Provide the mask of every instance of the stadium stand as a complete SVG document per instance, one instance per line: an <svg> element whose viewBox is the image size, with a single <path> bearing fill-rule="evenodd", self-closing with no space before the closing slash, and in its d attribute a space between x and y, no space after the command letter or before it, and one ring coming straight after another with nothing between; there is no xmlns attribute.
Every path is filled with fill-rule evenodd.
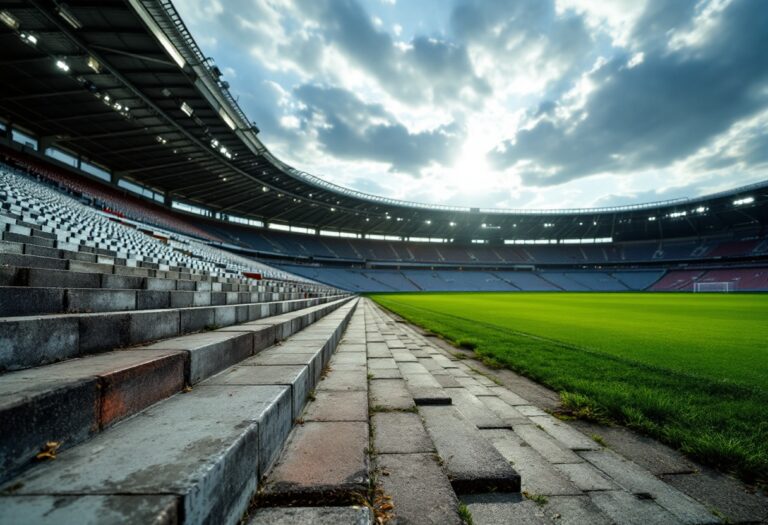
<svg viewBox="0 0 768 525"><path fill-rule="evenodd" d="M170 230L208 240L221 241L222 239L169 212L161 207L135 197L121 193L115 189L103 185L80 176L69 174L65 171L39 162L9 150L3 152L3 159L6 170L16 168L31 176L51 183L75 196L86 199L91 204L111 214L121 217L128 217L147 224L159 226Z"/></svg>

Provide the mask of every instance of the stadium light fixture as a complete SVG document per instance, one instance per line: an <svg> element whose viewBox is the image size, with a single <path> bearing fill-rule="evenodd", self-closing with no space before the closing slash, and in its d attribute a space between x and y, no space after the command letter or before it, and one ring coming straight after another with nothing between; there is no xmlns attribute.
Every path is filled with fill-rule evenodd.
<svg viewBox="0 0 768 525"><path fill-rule="evenodd" d="M79 20L70 10L66 4L59 4L57 8L57 13L71 26L75 29L78 30L82 28L82 24Z"/></svg>
<svg viewBox="0 0 768 525"><path fill-rule="evenodd" d="M20 24L18 20L6 10L2 10L0 13L0 19L5 25L14 30L18 29Z"/></svg>
<svg viewBox="0 0 768 525"><path fill-rule="evenodd" d="M456 223L452 221L450 223L449 221L449 226L451 227L455 227L456 225Z"/></svg>
<svg viewBox="0 0 768 525"><path fill-rule="evenodd" d="M194 112L193 108L186 102L182 102L181 106L180 107L181 111L187 115L188 117L192 117L192 116Z"/></svg>
<svg viewBox="0 0 768 525"><path fill-rule="evenodd" d="M741 205L750 204L754 202L754 197L749 196L751 197L746 197L739 199L733 201L733 204L737 206Z"/></svg>
<svg viewBox="0 0 768 525"><path fill-rule="evenodd" d="M58 59L56 62L57 69L58 68L64 72L68 72L70 71L70 67L64 60Z"/></svg>
<svg viewBox="0 0 768 525"><path fill-rule="evenodd" d="M425 220L425 224L430 225L432 224L432 221L430 220Z"/></svg>
<svg viewBox="0 0 768 525"><path fill-rule="evenodd" d="M24 32L20 34L20 37L22 41L32 46L36 46L38 42L38 37L32 34Z"/></svg>
<svg viewBox="0 0 768 525"><path fill-rule="evenodd" d="M90 56L89 56L87 60L87 65L94 73L99 74L101 73L101 64L94 57Z"/></svg>

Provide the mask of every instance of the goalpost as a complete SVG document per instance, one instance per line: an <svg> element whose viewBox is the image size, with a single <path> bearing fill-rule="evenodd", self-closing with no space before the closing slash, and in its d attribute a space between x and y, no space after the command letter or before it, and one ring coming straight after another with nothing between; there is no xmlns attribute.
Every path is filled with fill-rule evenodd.
<svg viewBox="0 0 768 525"><path fill-rule="evenodd" d="M730 282L698 282L694 283L694 292L698 293L703 292L721 292L727 293L733 291L733 284L735 283L728 281Z"/></svg>

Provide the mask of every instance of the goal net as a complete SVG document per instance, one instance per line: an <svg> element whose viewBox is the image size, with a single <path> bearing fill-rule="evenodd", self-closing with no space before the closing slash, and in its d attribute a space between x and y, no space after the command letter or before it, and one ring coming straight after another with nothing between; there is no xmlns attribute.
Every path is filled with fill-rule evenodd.
<svg viewBox="0 0 768 525"><path fill-rule="evenodd" d="M698 293L701 292L729 292L733 291L733 282L695 282L694 285L694 292Z"/></svg>

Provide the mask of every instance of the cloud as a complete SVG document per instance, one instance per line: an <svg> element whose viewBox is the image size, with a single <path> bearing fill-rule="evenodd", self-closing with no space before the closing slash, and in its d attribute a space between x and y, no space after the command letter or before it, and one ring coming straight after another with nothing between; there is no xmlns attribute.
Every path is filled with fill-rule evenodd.
<svg viewBox="0 0 768 525"><path fill-rule="evenodd" d="M341 184L392 197L479 206L582 206L605 202L627 202L736 186L768 175L768 71L762 51L768 47L768 13L761 0L617 0L602 3L589 0L431 0L420 4L379 0L175 0L175 4L206 55L214 57L248 116L258 124L263 142L286 162Z"/></svg>
<svg viewBox="0 0 768 525"><path fill-rule="evenodd" d="M764 107L768 101L768 69L764 64L763 50L768 48L768 11L758 7L759 0L744 0L732 4L721 12L717 30L693 52L686 50L662 51L657 44L652 51L646 51L642 62L629 68L627 55L614 58L592 73L588 78L596 87L590 94L585 106L566 118L538 118L529 128L518 131L512 139L503 142L489 154L493 166L502 169L527 161L542 170L526 172L524 182L536 185L552 185L603 172L624 172L664 166L693 154L735 123ZM644 17L643 25L655 31L666 31L682 16L676 11L671 16L667 8L657 19Z"/></svg>
<svg viewBox="0 0 768 525"><path fill-rule="evenodd" d="M417 133L412 133L379 104L367 104L351 92L338 88L310 85L301 85L294 90L294 94L304 108L302 115L305 125L313 130L322 149L326 153L340 158L375 161L389 164L391 171L404 172L418 175L421 169L433 163L447 164L451 161L453 153L461 139L461 126L456 123Z"/></svg>
<svg viewBox="0 0 768 525"><path fill-rule="evenodd" d="M488 95L491 87L475 74L465 47L458 43L445 40L436 36L418 36L404 45L396 42L386 30L380 28L356 0L298 0L302 12L311 19L317 28L316 32L327 46L337 49L356 67L373 77L386 92L402 101L412 104L423 102L442 103L459 103L465 100L476 100L476 96Z"/></svg>

